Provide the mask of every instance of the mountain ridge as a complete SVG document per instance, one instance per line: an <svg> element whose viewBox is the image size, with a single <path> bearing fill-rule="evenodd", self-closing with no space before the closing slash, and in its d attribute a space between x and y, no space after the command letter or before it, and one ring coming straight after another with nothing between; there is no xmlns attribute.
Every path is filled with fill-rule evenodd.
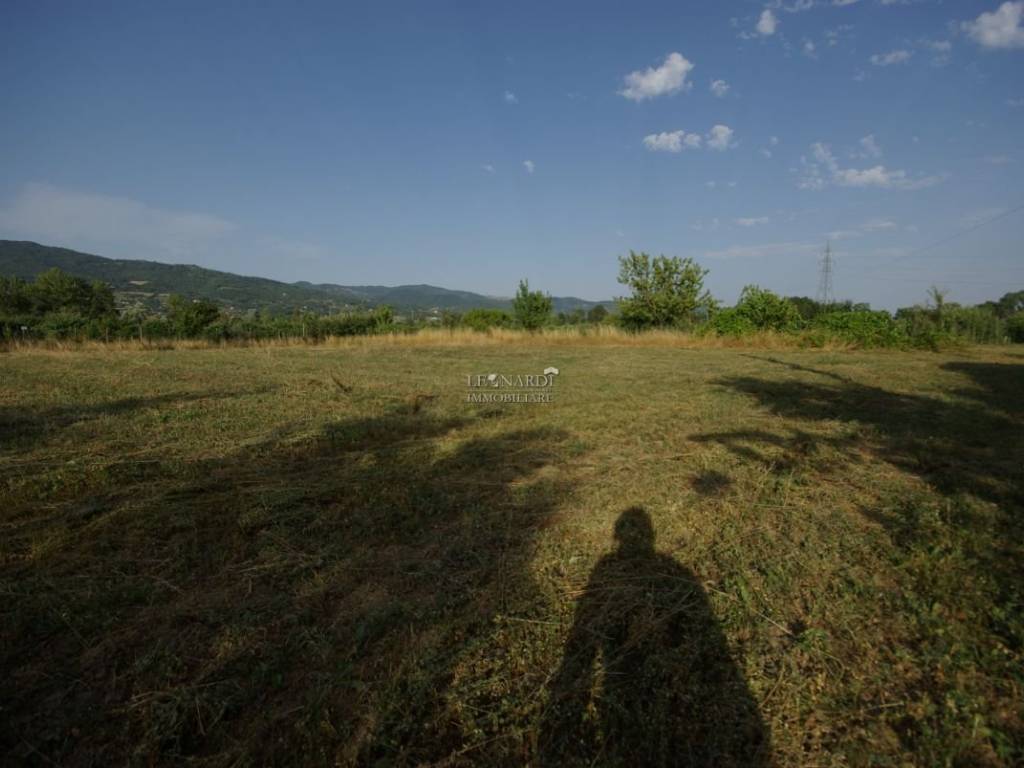
<svg viewBox="0 0 1024 768"><path fill-rule="evenodd" d="M511 299L426 284L352 286L304 281L290 283L257 276L240 275L190 264L172 264L142 259L115 259L56 246L50 246L28 241L0 240L0 274L28 280L53 267L79 277L100 280L110 285L122 306L140 305L153 309L158 309L168 294L177 293L191 299L207 299L235 312L260 310L278 313L305 311L328 313L386 305L398 311L433 312L478 309L511 309ZM578 309L586 311L599 305L612 309L612 301L591 301L573 297L552 297L555 312L568 312Z"/></svg>

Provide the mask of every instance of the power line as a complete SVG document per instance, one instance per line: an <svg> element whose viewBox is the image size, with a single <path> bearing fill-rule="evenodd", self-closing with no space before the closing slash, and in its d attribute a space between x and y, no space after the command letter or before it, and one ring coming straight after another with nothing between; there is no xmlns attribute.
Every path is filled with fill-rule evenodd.
<svg viewBox="0 0 1024 768"><path fill-rule="evenodd" d="M888 282L904 282L938 284L959 285L998 286L1006 286L1008 282L1024 282L1024 277L1018 278L1008 278L1001 281L983 281L965 280L954 278L949 279L943 278L919 278L893 277L882 275L872 275L862 274L851 276L851 281L872 280L878 280Z"/></svg>
<svg viewBox="0 0 1024 768"><path fill-rule="evenodd" d="M934 242L898 256L891 260L890 264L910 257L939 246L989 225L1020 211L1024 210L1024 204L1017 207L1003 212L963 230L954 233Z"/></svg>

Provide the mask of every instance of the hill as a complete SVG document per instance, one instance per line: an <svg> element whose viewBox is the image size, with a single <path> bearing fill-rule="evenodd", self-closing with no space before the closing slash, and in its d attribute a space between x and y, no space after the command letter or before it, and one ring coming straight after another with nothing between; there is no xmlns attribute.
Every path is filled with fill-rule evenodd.
<svg viewBox="0 0 1024 768"><path fill-rule="evenodd" d="M159 307L168 294L177 293L189 298L211 300L230 310L241 312L257 309L274 313L286 313L298 310L327 313L357 308L387 305L401 311L464 311L475 308L511 309L510 299L428 285L376 286L349 286L304 282L288 283L260 277L238 275L193 265L169 264L144 260L113 259L68 249L21 241L0 240L0 274L30 280L42 272L55 267L75 276L103 281L113 288L122 306L141 305L154 309ZM568 312L578 309L588 310L600 303L611 309L613 302L593 302L573 297L553 297L555 312Z"/></svg>

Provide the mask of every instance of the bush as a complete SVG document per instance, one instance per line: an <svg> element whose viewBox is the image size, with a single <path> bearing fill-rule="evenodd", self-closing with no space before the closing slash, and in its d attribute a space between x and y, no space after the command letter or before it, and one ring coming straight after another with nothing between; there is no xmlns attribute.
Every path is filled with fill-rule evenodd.
<svg viewBox="0 0 1024 768"><path fill-rule="evenodd" d="M1006 319L1005 328L1007 335L1012 342L1017 343L1024 343L1024 312L1019 312Z"/></svg>
<svg viewBox="0 0 1024 768"><path fill-rule="evenodd" d="M60 311L47 314L37 327L38 331L47 338L58 339L67 339L83 337L87 324L87 319L75 312Z"/></svg>
<svg viewBox="0 0 1024 768"><path fill-rule="evenodd" d="M752 322L736 308L728 308L715 313L711 322L711 326L718 335L741 336L754 332L756 329Z"/></svg>
<svg viewBox="0 0 1024 768"><path fill-rule="evenodd" d="M768 290L755 285L747 285L743 290L734 311L738 319L729 316L718 322L731 329L746 329L744 330L728 330L730 334L752 330L796 331L803 325L799 312L793 303ZM727 314L722 311L717 317Z"/></svg>
<svg viewBox="0 0 1024 768"><path fill-rule="evenodd" d="M509 327L514 323L511 315L503 310L491 309L472 309L462 315L461 320L462 325L476 331L485 331L491 328L504 328Z"/></svg>
<svg viewBox="0 0 1024 768"><path fill-rule="evenodd" d="M832 312L820 315L814 320L813 327L826 331L843 339L865 347L896 346L907 343L908 338L887 311L846 311L844 312Z"/></svg>
<svg viewBox="0 0 1024 768"><path fill-rule="evenodd" d="M899 309L896 314L896 320L914 345L932 349L949 344L964 343L1002 343L1009 333L1007 325L990 306L964 307L957 304L938 301L934 306L924 307L918 306Z"/></svg>

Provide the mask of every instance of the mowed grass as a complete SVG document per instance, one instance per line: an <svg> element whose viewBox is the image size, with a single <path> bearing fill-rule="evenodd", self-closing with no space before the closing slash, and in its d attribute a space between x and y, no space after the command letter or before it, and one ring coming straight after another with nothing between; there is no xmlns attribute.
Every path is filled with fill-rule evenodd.
<svg viewBox="0 0 1024 768"><path fill-rule="evenodd" d="M929 353L536 345L520 340L504 346L406 345L62 352L20 351L0 356L0 763L36 765L736 765L1009 766L1024 763L1023 665L1024 353L1011 348ZM561 369L551 404L467 404L466 373L537 373L550 364Z"/></svg>

